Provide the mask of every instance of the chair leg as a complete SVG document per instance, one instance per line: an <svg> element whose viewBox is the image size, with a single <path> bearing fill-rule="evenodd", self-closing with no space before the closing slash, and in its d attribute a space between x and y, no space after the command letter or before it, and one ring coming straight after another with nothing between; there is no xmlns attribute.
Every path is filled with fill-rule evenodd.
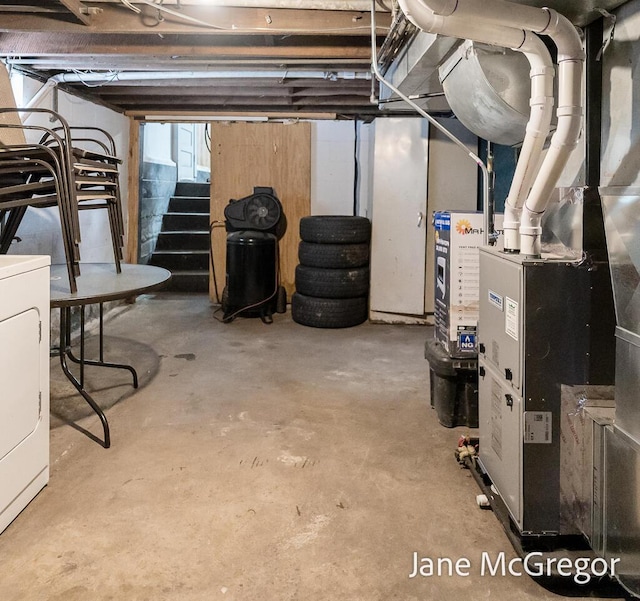
<svg viewBox="0 0 640 601"><path fill-rule="evenodd" d="M17 232L18 228L27 209L27 206L21 206L8 210L9 215L8 217L0 239L0 254L6 254L9 250L9 248Z"/></svg>
<svg viewBox="0 0 640 601"><path fill-rule="evenodd" d="M116 213L117 209L114 202L108 201L108 216L115 263L117 273L121 273L122 248L121 248L117 214Z"/></svg>

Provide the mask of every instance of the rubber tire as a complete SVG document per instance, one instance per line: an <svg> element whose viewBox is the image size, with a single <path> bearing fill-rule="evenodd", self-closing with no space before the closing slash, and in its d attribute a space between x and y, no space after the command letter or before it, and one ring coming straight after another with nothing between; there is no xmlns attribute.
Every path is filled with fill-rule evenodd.
<svg viewBox="0 0 640 601"><path fill-rule="evenodd" d="M296 290L304 295L322 298L349 298L366 296L369 289L369 271L368 267L348 269L327 269L298 265L295 271L295 280Z"/></svg>
<svg viewBox="0 0 640 601"><path fill-rule="evenodd" d="M358 325L366 321L368 316L368 306L367 297L340 299L331 299L306 296L297 292L292 295L291 304L292 317L295 322L302 325L319 328L344 328Z"/></svg>
<svg viewBox="0 0 640 601"><path fill-rule="evenodd" d="M347 244L319 244L302 241L299 243L298 256L300 264L307 266L314 267L337 269L348 268L355 268L365 266L369 263L369 244L365 243Z"/></svg>
<svg viewBox="0 0 640 601"><path fill-rule="evenodd" d="M300 219L300 236L303 241L322 244L367 243L371 241L371 222L366 217L352 216L307 216Z"/></svg>

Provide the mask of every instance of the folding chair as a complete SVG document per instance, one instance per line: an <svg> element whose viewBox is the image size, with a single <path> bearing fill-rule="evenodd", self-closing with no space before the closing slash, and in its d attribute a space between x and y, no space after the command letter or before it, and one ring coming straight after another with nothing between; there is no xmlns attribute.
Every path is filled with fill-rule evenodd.
<svg viewBox="0 0 640 601"><path fill-rule="evenodd" d="M123 258L124 232L118 175L118 165L122 162L116 157L114 140L105 130L95 127L70 126L57 112L42 108L16 109L12 94L7 93L8 77L5 70L0 71L0 93L0 138L0 159L3 171L0 175L0 217L6 217L7 221L0 238L0 252L6 252L28 207L59 206L64 249L70 277L69 281L72 291L76 288L75 278L80 274L79 242L81 238L78 210L107 209L116 271L121 272L120 264ZM60 123L56 128L39 125L23 125L19 113L46 114ZM26 131L41 137L37 144L27 144ZM11 165L16 169L15 181L11 181ZM71 131L83 134L74 140ZM91 148L82 148L77 143L90 144ZM30 169L28 161L32 161Z"/></svg>

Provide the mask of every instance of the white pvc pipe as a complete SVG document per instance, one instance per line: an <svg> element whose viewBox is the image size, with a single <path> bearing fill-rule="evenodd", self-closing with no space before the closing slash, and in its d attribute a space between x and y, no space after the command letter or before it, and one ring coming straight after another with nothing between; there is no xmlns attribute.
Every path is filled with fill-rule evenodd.
<svg viewBox="0 0 640 601"><path fill-rule="evenodd" d="M370 80L372 75L368 72L361 72L341 71L337 72L317 71L291 71L281 70L259 71L245 71L239 70L229 71L216 70L212 71L172 71L152 72L148 71L126 72L61 73L48 79L25 106L25 108L33 108L38 106L49 92L61 83L110 83L114 81L140 81L178 79L238 79L247 77L282 78L292 78L327 79L335 77L339 79L359 79ZM23 116L23 123L27 121L34 113L29 113Z"/></svg>
<svg viewBox="0 0 640 601"><path fill-rule="evenodd" d="M506 199L503 224L504 234L504 249L508 252L520 250L520 232L522 208L537 173L545 140L549 134L554 102L553 85L554 72L552 60L546 47L536 34L528 32L527 41L520 50L525 54L531 66L530 76L531 84L530 117L526 127L526 132L508 195Z"/></svg>
<svg viewBox="0 0 640 601"><path fill-rule="evenodd" d="M470 39L474 41L516 49L520 48L525 40L525 33L522 28L517 29L483 21L476 22L472 19L462 19L457 17L444 17L433 13L422 0L398 0L402 10L410 21L419 28L427 32L463 39Z"/></svg>
<svg viewBox="0 0 640 601"><path fill-rule="evenodd" d="M186 71L146 71L87 73L62 73L50 78L57 83L79 83L86 82L90 83L99 82L109 83L115 81L131 81L181 79L242 79L246 78L313 79L344 79L351 80L358 79L371 80L371 73L364 71L327 71L285 70L245 71L236 69L236 70Z"/></svg>
<svg viewBox="0 0 640 601"><path fill-rule="evenodd" d="M578 61L564 61L559 65L560 81L559 97L557 114L558 118L557 127L537 178L526 201L522 212L520 232L521 236L521 253L530 256L540 256L541 220L551 194L566 165L569 156L577 145L580 136L582 125L581 91L582 73L582 63Z"/></svg>
<svg viewBox="0 0 640 601"><path fill-rule="evenodd" d="M522 148L505 207L504 224L504 250L517 252L520 248L520 216L524 202L536 173L544 142L549 132L553 106L553 65L548 51L540 39L533 33L482 21L478 23L471 19L461 19L456 15L445 17L433 14L420 0L399 0L399 4L409 19L417 26L426 31L506 47L510 47L525 54L531 66L531 111Z"/></svg>
<svg viewBox="0 0 640 601"><path fill-rule="evenodd" d="M38 106L42 101L49 91L53 89L58 84L52 77L46 81L31 99L26 105L25 108L34 108ZM34 113L30 113L26 118ZM23 118L23 123L27 119Z"/></svg>
<svg viewBox="0 0 640 601"><path fill-rule="evenodd" d="M544 160L524 207L520 231L524 255L540 256L540 221L551 193L579 137L582 117L581 86L582 64L585 58L582 44L575 28L565 17L551 9L543 9L517 4L503 0L484 0L480 3L475 0L399 0L402 10L409 3L414 13L428 17L430 11L432 24L437 22L433 19L442 18L444 22L457 17L468 24L472 31L469 40L484 41L485 25L522 29L550 36L558 48L559 80L560 99L558 109L558 126L551 142L551 148ZM492 43L500 45L497 37ZM516 49L511 44L501 44ZM517 219L518 215L514 213L513 218Z"/></svg>

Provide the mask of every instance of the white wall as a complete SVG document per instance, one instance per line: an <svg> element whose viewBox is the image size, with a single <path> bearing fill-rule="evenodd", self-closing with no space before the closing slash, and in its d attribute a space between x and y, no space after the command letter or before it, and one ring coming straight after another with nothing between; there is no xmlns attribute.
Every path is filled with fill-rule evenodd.
<svg viewBox="0 0 640 601"><path fill-rule="evenodd" d="M142 160L152 162L170 165L175 165L172 155L172 132L173 126L169 123L158 123L150 122L145 124L143 130L144 134L143 147L143 155Z"/></svg>
<svg viewBox="0 0 640 601"><path fill-rule="evenodd" d="M358 153L359 175L359 209L358 214L371 219L372 213L373 191L373 173L375 142L375 123L359 123L359 144Z"/></svg>
<svg viewBox="0 0 640 601"><path fill-rule="evenodd" d="M124 159L120 172L120 183L125 221L127 216L127 158L129 147L129 119L118 113L62 92L58 92L58 105L56 109L73 127L81 125L99 127L106 130L114 137L118 156ZM30 209L27 212L17 234L21 241L14 242L10 250L11 254L49 254L52 258L52 263L65 263L65 258L62 242L58 212L57 208L43 209ZM113 262L113 254L106 210L80 211L82 241L80 249L82 262ZM16 98L18 106L27 103L40 87L41 83L26 77L23 83L23 98ZM41 124L47 127L56 126L49 122L47 115L29 118L28 124ZM54 94L52 90L38 106L53 109ZM37 140L40 136L34 131L29 138Z"/></svg>
<svg viewBox="0 0 640 601"><path fill-rule="evenodd" d="M372 182L374 128L372 124L350 121L319 121L312 121L311 148L311 215L352 215L354 210L354 183L356 158L358 163L357 202L357 214L370 217L370 205Z"/></svg>

